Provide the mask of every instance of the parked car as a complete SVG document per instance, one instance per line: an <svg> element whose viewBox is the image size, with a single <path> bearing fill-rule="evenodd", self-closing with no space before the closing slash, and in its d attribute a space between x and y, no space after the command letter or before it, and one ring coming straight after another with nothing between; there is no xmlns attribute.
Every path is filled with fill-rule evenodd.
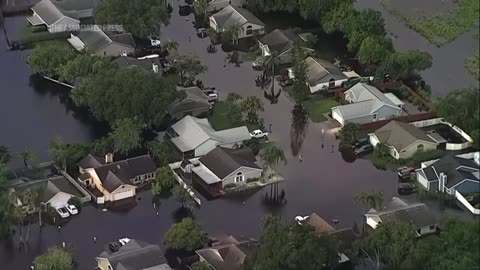
<svg viewBox="0 0 480 270"><path fill-rule="evenodd" d="M258 70L262 69L264 64L264 60L263 57L259 56L260 57L257 57L255 61L252 63L252 67L257 70Z"/></svg>
<svg viewBox="0 0 480 270"><path fill-rule="evenodd" d="M161 41L155 37L152 37L148 40L150 40L150 46L155 47L160 47L161 45Z"/></svg>
<svg viewBox="0 0 480 270"><path fill-rule="evenodd" d="M354 152L357 156L366 154L372 152L374 148L373 147L371 144L366 144L354 149Z"/></svg>
<svg viewBox="0 0 480 270"><path fill-rule="evenodd" d="M74 205L69 204L64 207L68 210L67 211L72 215L74 215L78 214L78 210L75 205Z"/></svg>
<svg viewBox="0 0 480 270"><path fill-rule="evenodd" d="M264 132L258 129L256 130L252 130L254 131L250 132L250 136L253 138L257 138L257 139L261 138L265 138L268 137L268 132Z"/></svg>
<svg viewBox="0 0 480 270"><path fill-rule="evenodd" d="M414 183L408 182L410 183L399 183L398 186L397 190L400 195L408 195L416 192L416 187L415 183Z"/></svg>
<svg viewBox="0 0 480 270"><path fill-rule="evenodd" d="M361 138L357 140L354 145L354 148L358 148L364 145L369 144L370 144L369 139L370 138Z"/></svg>
<svg viewBox="0 0 480 270"><path fill-rule="evenodd" d="M218 97L218 93L211 93L207 95L207 101L211 103L216 103L214 102L218 101L219 95Z"/></svg>
<svg viewBox="0 0 480 270"><path fill-rule="evenodd" d="M68 218L70 215L68 211L67 211L65 207L60 207L56 209L56 211L60 216L62 218Z"/></svg>
<svg viewBox="0 0 480 270"><path fill-rule="evenodd" d="M112 252L116 252L120 250L119 249L123 246L118 242L111 242L109 245L109 247Z"/></svg>
<svg viewBox="0 0 480 270"><path fill-rule="evenodd" d="M123 246L128 243L131 239L127 237L125 237L120 239L119 240L119 244L120 242L121 246Z"/></svg>
<svg viewBox="0 0 480 270"><path fill-rule="evenodd" d="M399 178L405 180L407 180L411 178L411 176L415 170L415 168L411 167L404 166L399 168L398 167L397 173Z"/></svg>
<svg viewBox="0 0 480 270"><path fill-rule="evenodd" d="M196 30L196 33L198 37L203 38L207 37L207 29L205 28L200 28Z"/></svg>

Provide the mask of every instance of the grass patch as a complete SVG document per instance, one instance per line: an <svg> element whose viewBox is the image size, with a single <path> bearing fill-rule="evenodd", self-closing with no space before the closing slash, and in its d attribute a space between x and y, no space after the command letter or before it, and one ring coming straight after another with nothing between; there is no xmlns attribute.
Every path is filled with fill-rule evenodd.
<svg viewBox="0 0 480 270"><path fill-rule="evenodd" d="M22 45L26 45L35 43L42 42L59 39L65 39L70 37L70 34L67 32L55 33L51 33L46 30L46 28L39 26L33 26L27 25L21 30L20 35L20 41Z"/></svg>
<svg viewBox="0 0 480 270"><path fill-rule="evenodd" d="M311 120L314 122L320 122L325 121L327 120L323 114L326 113L330 112L332 107L339 105L339 104L335 99L334 97L314 97L305 101L304 104Z"/></svg>
<svg viewBox="0 0 480 270"><path fill-rule="evenodd" d="M441 150L437 149L429 151L422 152L418 152L410 158L406 159L401 159L397 160L390 156L384 157L375 154L375 150L372 154L368 154L368 158L376 168L383 170L395 170L402 166L406 166L419 167L421 163L426 161L438 159L446 155L448 152Z"/></svg>
<svg viewBox="0 0 480 270"><path fill-rule="evenodd" d="M427 17L420 19L415 19L404 15L398 10L387 0L386 3L382 2L382 4L388 11L401 20L409 27L423 36L432 43L438 46L441 46L453 40L463 33L472 28L476 24L478 23L479 15L479 0L459 0L456 12L439 16Z"/></svg>
<svg viewBox="0 0 480 270"><path fill-rule="evenodd" d="M478 80L480 79L480 56L478 50L477 52L473 57L465 59L465 67L468 72Z"/></svg>
<svg viewBox="0 0 480 270"><path fill-rule="evenodd" d="M217 101L213 107L211 115L208 118L212 126L216 130L221 130L233 128L242 126L246 125L250 132L252 130L259 129L260 127L256 125L252 125L242 122L238 123L232 122L229 118L227 113L228 111L228 103L221 101Z"/></svg>

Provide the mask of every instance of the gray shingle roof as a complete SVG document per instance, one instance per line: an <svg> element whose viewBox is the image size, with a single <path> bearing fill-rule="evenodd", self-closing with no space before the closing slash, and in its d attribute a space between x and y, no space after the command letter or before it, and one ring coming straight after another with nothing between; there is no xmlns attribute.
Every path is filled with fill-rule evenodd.
<svg viewBox="0 0 480 270"><path fill-rule="evenodd" d="M85 30L80 32L77 37L84 43L87 48L95 52L107 46L113 42L116 42L125 46L131 47L135 48L135 43L130 33L119 34L113 35L110 37L104 32L96 25L89 31Z"/></svg>
<svg viewBox="0 0 480 270"><path fill-rule="evenodd" d="M260 25L265 26L263 22L250 12L242 8L234 7L229 5L213 15L212 16L216 22L218 27L226 29L234 25L242 25L248 22L251 23Z"/></svg>
<svg viewBox="0 0 480 270"><path fill-rule="evenodd" d="M50 0L43 0L38 3L32 7L32 9L47 25L51 25L65 16L64 15Z"/></svg>
<svg viewBox="0 0 480 270"><path fill-rule="evenodd" d="M166 263L163 252L159 246L133 239L131 239L128 243L121 247L119 251L112 253L106 246L106 251L102 252L98 257L107 259L112 266L114 270L144 270L171 269Z"/></svg>
<svg viewBox="0 0 480 270"><path fill-rule="evenodd" d="M349 96L353 102L359 102L369 100L377 100L385 104L387 104L391 106L395 106L397 105L392 102L392 100L388 98L388 97L375 87L367 84L365 83L357 83L349 89L347 90L345 94Z"/></svg>
<svg viewBox="0 0 480 270"><path fill-rule="evenodd" d="M185 99L176 103L172 104L169 108L169 114L173 115L184 112L190 112L198 110L209 110L212 106L207 100L207 96L203 93L201 89L195 86L192 87L184 88L179 88L179 90L184 90L187 95Z"/></svg>
<svg viewBox="0 0 480 270"><path fill-rule="evenodd" d="M427 167L423 169L424 172L428 180L433 181L438 180L437 175L440 175L440 173L444 173L447 177L447 181L446 186L450 188L461 182L466 179L474 180L480 181L474 173L479 171L479 166L471 159L467 159L450 155L448 155L443 157L434 163Z"/></svg>
<svg viewBox="0 0 480 270"><path fill-rule="evenodd" d="M320 59L316 59L312 57L307 57L305 60L307 75L308 83L313 86L318 84L328 82L329 80L327 76L331 75L339 79L346 79L347 77L333 64L331 62Z"/></svg>
<svg viewBox="0 0 480 270"><path fill-rule="evenodd" d="M276 51L280 54L293 48L293 44L298 38L298 36L291 32L287 30L276 29L268 34L261 38L260 41L263 45L267 45L270 51Z"/></svg>
<svg viewBox="0 0 480 270"><path fill-rule="evenodd" d="M79 19L93 16L93 10L97 3L97 0L43 0L38 3L31 8L44 21L49 25L54 23L65 16L75 19Z"/></svg>
<svg viewBox="0 0 480 270"><path fill-rule="evenodd" d="M95 168L95 171L104 188L111 192L123 184L132 184L129 180L137 176L155 172L156 168L155 164L149 155L144 155L136 157L111 163L100 166Z"/></svg>
<svg viewBox="0 0 480 270"><path fill-rule="evenodd" d="M375 130L375 134L378 139L382 143L395 147L396 150L400 152L419 140L425 142L436 144L431 138L426 135L424 131L414 126L407 123L396 121L390 121L390 122L376 131Z"/></svg>
<svg viewBox="0 0 480 270"><path fill-rule="evenodd" d="M37 189L40 194L40 198L42 202L46 202L55 196L58 192L62 192L79 197L83 194L77 189L62 176L58 176L53 178L45 179L31 183L29 183L15 187L15 191L20 193L25 191L28 189Z"/></svg>
<svg viewBox="0 0 480 270"><path fill-rule="evenodd" d="M119 34L109 34L110 39L114 42L135 48L136 46L136 44L131 33L123 33Z"/></svg>
<svg viewBox="0 0 480 270"><path fill-rule="evenodd" d="M171 139L171 140L181 152L185 152L190 151L195 149L207 140L211 139L218 142L219 144L232 143L238 142L250 139L250 135L246 126L223 130L219 131L215 131L207 119L202 119L191 116L186 116L171 127L179 136Z"/></svg>
<svg viewBox="0 0 480 270"><path fill-rule="evenodd" d="M158 58L151 58L139 59L131 57L125 56L121 56L114 60L113 63L114 63L121 67L131 67L135 66L149 72L153 72L153 64L155 64L159 67L159 71L161 68L161 64Z"/></svg>
<svg viewBox="0 0 480 270"><path fill-rule="evenodd" d="M196 253L207 261L216 270L240 270L246 258L254 253L258 246L257 243L249 240L242 241L238 241L234 238L230 237L231 240L225 241L221 244L208 248L197 250Z"/></svg>
<svg viewBox="0 0 480 270"><path fill-rule="evenodd" d="M87 156L78 162L78 166L84 169L89 168L93 168L98 167L105 164L105 160L100 157L89 154Z"/></svg>
<svg viewBox="0 0 480 270"><path fill-rule="evenodd" d="M211 171L218 177L222 179L241 167L245 167L257 169L262 169L255 163L256 159L253 153L249 148L237 149L229 149L218 147L211 151L206 155L202 156L199 161Z"/></svg>
<svg viewBox="0 0 480 270"><path fill-rule="evenodd" d="M56 7L62 11L73 12L71 11L93 10L96 5L97 5L98 1L96 0L51 0Z"/></svg>

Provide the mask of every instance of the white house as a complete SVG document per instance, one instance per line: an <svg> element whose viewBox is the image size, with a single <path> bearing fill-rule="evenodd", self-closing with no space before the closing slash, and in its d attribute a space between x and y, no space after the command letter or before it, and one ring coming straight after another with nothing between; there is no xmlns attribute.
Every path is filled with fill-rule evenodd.
<svg viewBox="0 0 480 270"><path fill-rule="evenodd" d="M260 35L265 33L265 24L259 19L249 11L242 8L236 7L229 5L218 12L214 14L209 17L209 23L210 27L218 33L221 33L228 30L235 25L239 26L238 39L250 37L256 35Z"/></svg>
<svg viewBox="0 0 480 270"><path fill-rule="evenodd" d="M383 223L398 221L408 223L414 226L417 237L437 232L438 226L438 222L434 216L430 212L428 206L422 203L408 204L399 198L393 197L391 201L381 210L371 209L365 214L367 224L370 228L375 229Z"/></svg>
<svg viewBox="0 0 480 270"><path fill-rule="evenodd" d="M50 33L70 31L78 31L79 29L81 19L93 17L93 11L97 1L95 0L42 0L32 7L33 15L27 18L31 25L35 26L42 25L46 25L47 29Z"/></svg>
<svg viewBox="0 0 480 270"><path fill-rule="evenodd" d="M331 108L332 114L332 118L338 121L342 126L348 122L359 124L363 124L380 120L393 118L401 116L402 112L403 102L402 102L392 94L388 95L384 94L376 88L370 85L363 83L358 83L345 92L345 100L351 104L337 106Z"/></svg>
<svg viewBox="0 0 480 270"><path fill-rule="evenodd" d="M94 188L103 194L103 202L113 202L128 198L134 197L136 193L136 187L149 182L155 178L155 174L156 168L155 164L149 155L145 155L114 162L113 161L113 156L107 154L104 164L90 155L79 162L80 171L85 173L78 178L84 185L90 188ZM87 164L91 164L94 166L89 168Z"/></svg>
<svg viewBox="0 0 480 270"><path fill-rule="evenodd" d="M244 141L249 140L251 137L247 127L245 126L217 131L213 129L213 128L207 119L202 119L187 115L168 129L166 133L166 139L172 143L184 157L196 157L205 155L218 146L221 146L225 148L237 148L242 145Z"/></svg>

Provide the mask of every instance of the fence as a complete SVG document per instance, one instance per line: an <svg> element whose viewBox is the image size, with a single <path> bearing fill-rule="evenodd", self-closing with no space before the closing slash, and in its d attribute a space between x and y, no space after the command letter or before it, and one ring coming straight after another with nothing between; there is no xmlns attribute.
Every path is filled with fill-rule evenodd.
<svg viewBox="0 0 480 270"><path fill-rule="evenodd" d="M169 164L169 166L175 177L175 178L180 185L186 190L198 205L201 205L201 201L193 191L182 179L175 171L175 169L179 169L181 165L182 161L180 161L173 163Z"/></svg>
<svg viewBox="0 0 480 270"><path fill-rule="evenodd" d="M83 197L79 198L80 202L83 203L91 201L92 198L89 192L86 190L76 181L67 173L65 171L61 170L56 166L54 167L72 184L84 195Z"/></svg>
<svg viewBox="0 0 480 270"><path fill-rule="evenodd" d="M360 129L368 131L371 130L375 130L382 127L387 124L392 120L409 123L414 122L431 119L433 118L437 118L437 114L434 112L425 112L427 113L423 113L412 115L403 116L394 118L377 121L359 125Z"/></svg>
<svg viewBox="0 0 480 270"><path fill-rule="evenodd" d="M473 139L466 133L463 130L456 126L450 123L445 121L441 118L433 118L435 119L430 119L417 121L410 123L413 125L420 128L421 127L425 127L433 125L442 124L447 125L466 140L466 142L462 143L446 143L446 150L454 151L457 150L461 150L465 149L469 147L473 144Z"/></svg>
<svg viewBox="0 0 480 270"><path fill-rule="evenodd" d="M480 209L476 208L470 204L467 200L460 192L456 191L455 192L455 196L469 211L475 215L480 215Z"/></svg>

